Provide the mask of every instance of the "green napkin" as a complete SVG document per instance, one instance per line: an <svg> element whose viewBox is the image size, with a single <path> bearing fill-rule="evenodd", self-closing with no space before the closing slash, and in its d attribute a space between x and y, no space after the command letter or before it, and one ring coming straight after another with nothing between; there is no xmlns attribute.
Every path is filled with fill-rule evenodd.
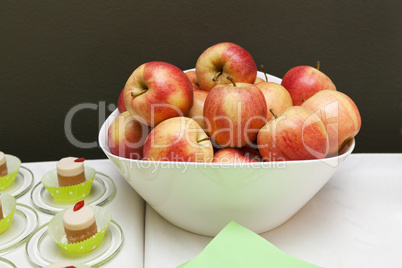
<svg viewBox="0 0 402 268"><path fill-rule="evenodd" d="M271 267L278 268L288 268L290 267L305 268L319 267L315 265L307 263L281 251L262 237L238 224L232 221L213 239L201 253L192 260L181 265L177 268L212 268L216 267L222 268L227 267L234 268L238 268L250 267L255 268L262 267L267 268Z"/></svg>

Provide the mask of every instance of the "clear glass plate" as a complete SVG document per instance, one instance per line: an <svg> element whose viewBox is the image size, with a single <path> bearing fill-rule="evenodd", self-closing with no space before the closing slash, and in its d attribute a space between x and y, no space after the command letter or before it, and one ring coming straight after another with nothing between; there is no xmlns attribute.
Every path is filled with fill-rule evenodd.
<svg viewBox="0 0 402 268"><path fill-rule="evenodd" d="M0 267L5 268L16 268L16 266L10 261L6 259L0 257Z"/></svg>
<svg viewBox="0 0 402 268"><path fill-rule="evenodd" d="M31 263L36 267L40 267L45 266L51 263L62 261L67 261L85 264L92 267L100 267L115 257L122 247L124 238L122 229L116 222L112 220L107 230L103 240L99 247L89 253L83 254L75 254L69 253L61 248L49 237L47 229L48 223L37 229L26 244L26 252Z"/></svg>
<svg viewBox="0 0 402 268"><path fill-rule="evenodd" d="M103 206L110 202L114 197L116 192L116 188L114 183L112 179L108 176L97 171L92 185L90 194L84 198L86 204L89 205ZM69 202L65 202L54 199L53 197L42 184L40 181L33 189L31 193L31 199L34 206L37 209L48 214L55 214L58 212L70 207L78 201Z"/></svg>
<svg viewBox="0 0 402 268"><path fill-rule="evenodd" d="M36 211L29 207L18 202L16 208L10 228L6 231L0 235L0 253L12 251L22 244L37 227L38 225L38 215Z"/></svg>
<svg viewBox="0 0 402 268"><path fill-rule="evenodd" d="M17 199L18 198L22 196L29 191L33 184L34 179L34 175L33 174L29 169L24 167L25 166L21 166L18 172L14 182L12 185L3 190L2 191L2 192L7 193L11 195Z"/></svg>

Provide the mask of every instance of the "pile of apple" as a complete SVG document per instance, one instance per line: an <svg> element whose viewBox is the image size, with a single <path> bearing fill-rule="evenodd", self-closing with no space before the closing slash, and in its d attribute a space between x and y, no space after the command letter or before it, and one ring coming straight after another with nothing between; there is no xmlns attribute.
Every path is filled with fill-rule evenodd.
<svg viewBox="0 0 402 268"><path fill-rule="evenodd" d="M233 43L225 42L209 47L199 57L194 70L185 73L177 67L169 63L153 61L143 64L133 71L121 93L118 102L118 109L120 113L109 126L108 133L109 146L112 153L125 158L164 161L207 162L227 163L232 162L276 161L319 159L337 154L344 144L354 137L360 131L361 121L358 109L350 97L338 91L332 81L317 68L306 66L298 66L291 69L284 76L280 85L257 77L257 68L253 57L243 48Z"/></svg>

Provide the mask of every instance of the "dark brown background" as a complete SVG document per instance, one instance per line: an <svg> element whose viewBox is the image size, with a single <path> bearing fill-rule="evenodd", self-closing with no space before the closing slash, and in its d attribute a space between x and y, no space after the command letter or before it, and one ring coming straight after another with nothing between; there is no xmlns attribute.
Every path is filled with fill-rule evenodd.
<svg viewBox="0 0 402 268"><path fill-rule="evenodd" d="M83 156L87 158L105 158L99 147L85 149L76 147L67 140L64 129L65 118L70 109L81 103L89 103L101 108L81 110L73 119L72 131L76 138L83 142L96 142L99 128L105 116L109 114L109 105L117 103L117 98L128 77L136 67L145 62L155 60L166 61L184 69L192 68L201 52L213 44L225 41L235 42L248 50L253 56L258 66L263 63L269 73L281 77L291 68L298 65L315 65L317 60L321 60L321 70L333 80L339 90L350 96L359 107L362 118L362 128L357 137L356 152L376 152L383 153L402 152L402 96L401 87L402 47L400 11L402 7L401 1L194 1L124 1L34 1L1 1L0 8L0 150L18 156L24 161L56 160L67 155Z"/></svg>

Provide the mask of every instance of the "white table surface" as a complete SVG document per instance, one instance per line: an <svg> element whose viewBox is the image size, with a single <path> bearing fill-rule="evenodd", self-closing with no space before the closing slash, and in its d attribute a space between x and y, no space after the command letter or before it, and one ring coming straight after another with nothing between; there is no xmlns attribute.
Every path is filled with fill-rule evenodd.
<svg viewBox="0 0 402 268"><path fill-rule="evenodd" d="M125 239L121 251L109 262L101 267L143 267L144 223L144 202L134 190L129 185L110 161L106 160L86 160L85 165L93 167L94 169L107 175L114 180L116 187L116 195L112 201L104 207L112 213L113 220L117 222L123 230ZM25 243L14 251L0 254L0 256L9 260L15 264L19 268L23 268L32 267L25 252ZM56 167L56 162L38 162L36 163L22 163L23 166L31 170L34 175L34 185L40 182L42 175L48 171ZM17 203L27 204L33 208L30 195L31 190L23 196L17 199ZM40 211L36 210L39 216L39 226L48 222L53 216L44 213Z"/></svg>
<svg viewBox="0 0 402 268"><path fill-rule="evenodd" d="M323 188L300 211L284 224L274 230L261 234L265 238L282 250L296 257L323 267L402 267L402 154L352 154ZM202 251L212 238L194 234L175 227L166 221L147 205L144 212L144 202L124 180L109 160L87 160L87 164L113 178L117 189L116 197L105 207L112 212L114 220L119 223L124 232L125 240L121 252L110 262L102 267L143 267L147 268L174 267L191 259ZM24 244L12 252L0 255L15 263L17 267L31 267L26 256ZM56 162L40 162L36 163L22 163L35 174L35 185L44 173L54 167ZM17 200L17 202L32 205L29 192ZM52 216L38 211L41 225L49 221Z"/></svg>
<svg viewBox="0 0 402 268"><path fill-rule="evenodd" d="M343 268L374 267L402 267L402 154L352 154L343 164L326 185L294 216L278 228L261 235L280 249L298 258L323 267ZM175 267L193 258L202 251L212 238L198 235L184 231L170 224L163 219L151 208L147 204L146 211L145 252L145 268Z"/></svg>

